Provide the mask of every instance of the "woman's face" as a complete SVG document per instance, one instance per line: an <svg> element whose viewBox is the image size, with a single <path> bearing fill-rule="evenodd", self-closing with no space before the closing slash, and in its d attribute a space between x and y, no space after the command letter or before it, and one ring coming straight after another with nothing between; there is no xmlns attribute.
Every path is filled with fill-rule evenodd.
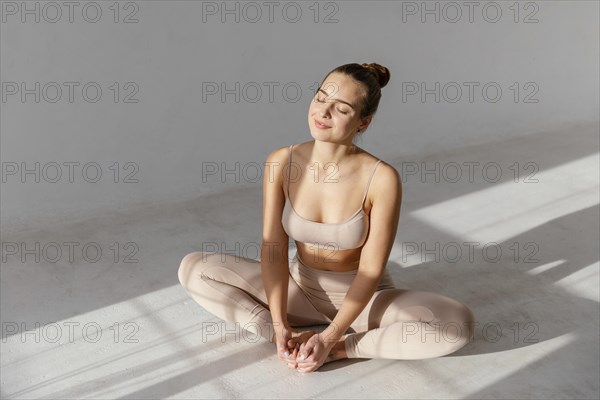
<svg viewBox="0 0 600 400"><path fill-rule="evenodd" d="M367 127L361 125L360 114L362 103L362 87L351 78L343 74L332 73L326 79L313 98L309 107L308 120L310 131L315 140L340 143L345 142L351 142L358 129Z"/></svg>

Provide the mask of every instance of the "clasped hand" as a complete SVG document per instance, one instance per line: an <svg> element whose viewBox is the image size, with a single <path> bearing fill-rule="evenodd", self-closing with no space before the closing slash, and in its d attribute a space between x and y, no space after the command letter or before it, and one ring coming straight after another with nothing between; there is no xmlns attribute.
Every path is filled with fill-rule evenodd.
<svg viewBox="0 0 600 400"><path fill-rule="evenodd" d="M321 334L317 334L315 331L308 331L300 332L298 337L291 338L291 330L285 330L277 336L277 344L279 357L287 363L288 367L295 368L301 372L311 372L316 370L324 364L336 342L328 339Z"/></svg>

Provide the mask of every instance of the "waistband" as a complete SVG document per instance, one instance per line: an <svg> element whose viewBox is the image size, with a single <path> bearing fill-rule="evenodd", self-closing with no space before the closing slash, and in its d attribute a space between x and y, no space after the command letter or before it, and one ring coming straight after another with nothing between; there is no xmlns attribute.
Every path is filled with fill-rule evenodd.
<svg viewBox="0 0 600 400"><path fill-rule="evenodd" d="M350 271L329 271L312 268L303 263L297 252L290 264L290 274L302 289L321 292L338 293L345 295L358 272L358 269ZM394 283L386 268L382 277L376 290L395 288Z"/></svg>
<svg viewBox="0 0 600 400"><path fill-rule="evenodd" d="M297 252L296 253L294 259L296 259L301 265L303 267L307 268L316 273L330 274L335 275L356 275L358 271L358 269L353 270L349 271L329 271L325 270L317 269L310 267L302 260Z"/></svg>

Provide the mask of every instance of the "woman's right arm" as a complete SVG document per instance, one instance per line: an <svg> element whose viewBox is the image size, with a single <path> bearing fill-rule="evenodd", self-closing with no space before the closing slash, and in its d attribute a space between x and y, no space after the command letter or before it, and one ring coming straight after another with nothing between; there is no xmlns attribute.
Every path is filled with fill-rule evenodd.
<svg viewBox="0 0 600 400"><path fill-rule="evenodd" d="M283 190L284 174L288 174L287 168L287 146L272 151L267 158L264 168L263 189L263 226L261 250L261 265L262 277L275 330L289 327L287 319L287 308L289 273L288 246L289 238L282 225L281 220L285 199Z"/></svg>

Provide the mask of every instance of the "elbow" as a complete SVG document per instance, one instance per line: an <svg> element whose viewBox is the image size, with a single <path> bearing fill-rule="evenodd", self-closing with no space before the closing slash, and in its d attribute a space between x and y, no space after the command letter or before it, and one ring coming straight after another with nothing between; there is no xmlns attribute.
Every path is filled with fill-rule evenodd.
<svg viewBox="0 0 600 400"><path fill-rule="evenodd" d="M377 283L381 279L385 272L385 266L382 267L378 266L372 266L360 265L358 270L358 274L366 280L377 281Z"/></svg>
<svg viewBox="0 0 600 400"><path fill-rule="evenodd" d="M261 246L261 261L270 262L280 262L283 260L287 260L288 256L288 245L279 240L265 240L264 237Z"/></svg>

